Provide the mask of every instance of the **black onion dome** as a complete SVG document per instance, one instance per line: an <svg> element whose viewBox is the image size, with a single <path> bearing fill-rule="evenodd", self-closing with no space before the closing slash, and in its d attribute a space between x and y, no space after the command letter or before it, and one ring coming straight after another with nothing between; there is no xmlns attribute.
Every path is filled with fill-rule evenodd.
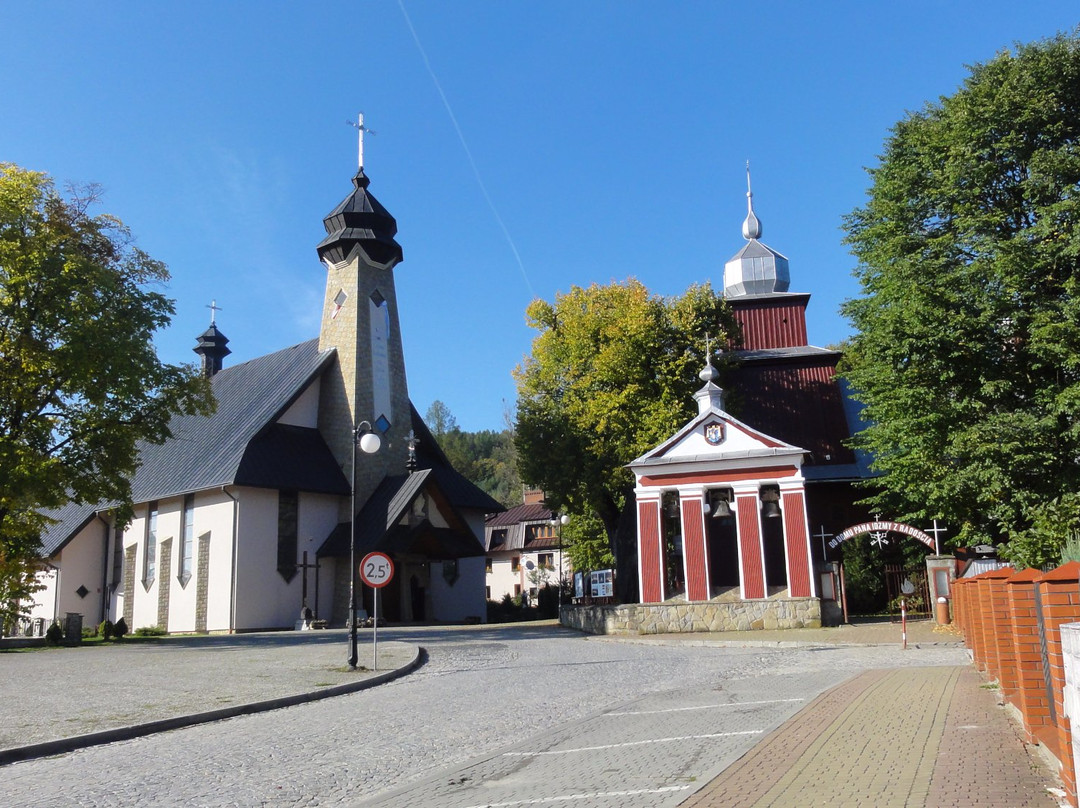
<svg viewBox="0 0 1080 808"><path fill-rule="evenodd" d="M316 249L321 260L337 264L345 262L355 245L359 245L373 262L382 265L401 261L403 257L401 246L394 240L397 230L396 220L367 190L370 181L361 167L353 179L354 191L339 204L324 220L324 226L328 234L318 245Z"/></svg>

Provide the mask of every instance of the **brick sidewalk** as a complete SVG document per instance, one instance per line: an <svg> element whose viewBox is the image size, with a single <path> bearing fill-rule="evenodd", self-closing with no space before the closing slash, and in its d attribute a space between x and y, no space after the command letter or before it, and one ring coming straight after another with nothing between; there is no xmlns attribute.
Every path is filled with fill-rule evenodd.
<svg viewBox="0 0 1080 808"><path fill-rule="evenodd" d="M821 695L687 801L681 808L796 808L860 806L992 806L996 808L1054 807L1058 803L1046 790L1053 777L1034 762L992 692L984 688L977 674L967 666L878 670L863 673Z"/></svg>

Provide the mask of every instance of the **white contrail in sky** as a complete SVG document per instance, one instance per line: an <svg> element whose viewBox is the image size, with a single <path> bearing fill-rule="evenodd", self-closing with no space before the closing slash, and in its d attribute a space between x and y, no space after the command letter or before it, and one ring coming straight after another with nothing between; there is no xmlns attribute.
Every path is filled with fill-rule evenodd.
<svg viewBox="0 0 1080 808"><path fill-rule="evenodd" d="M472 154L450 104L432 67L402 0L397 1L426 68L436 88L465 152L477 182L490 209L501 229L510 247L532 299L537 297L512 237L496 208L487 190Z"/></svg>

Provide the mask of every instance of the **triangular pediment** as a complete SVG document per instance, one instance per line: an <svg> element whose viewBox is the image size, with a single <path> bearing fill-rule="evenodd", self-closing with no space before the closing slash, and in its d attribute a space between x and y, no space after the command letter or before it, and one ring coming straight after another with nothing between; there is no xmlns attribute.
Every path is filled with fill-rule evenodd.
<svg viewBox="0 0 1080 808"><path fill-rule="evenodd" d="M722 410L712 408L699 415L666 441L629 464L630 468L682 463L707 462L711 464L727 461L743 461L754 458L784 458L797 466L801 464L805 450L782 441L745 424Z"/></svg>

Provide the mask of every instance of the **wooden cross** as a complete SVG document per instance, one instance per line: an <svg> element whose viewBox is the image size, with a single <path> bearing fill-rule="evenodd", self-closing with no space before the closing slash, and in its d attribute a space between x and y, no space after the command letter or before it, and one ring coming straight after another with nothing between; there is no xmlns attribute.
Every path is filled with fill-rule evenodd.
<svg viewBox="0 0 1080 808"><path fill-rule="evenodd" d="M313 610L316 619L318 616L318 602L317 604L318 596L317 592L318 586L318 576L317 572L320 566L316 558L315 564L308 564L308 552L305 550L302 555L302 563L298 567L302 572L302 609L308 605L308 591L307 570L312 569L316 570L316 602Z"/></svg>

